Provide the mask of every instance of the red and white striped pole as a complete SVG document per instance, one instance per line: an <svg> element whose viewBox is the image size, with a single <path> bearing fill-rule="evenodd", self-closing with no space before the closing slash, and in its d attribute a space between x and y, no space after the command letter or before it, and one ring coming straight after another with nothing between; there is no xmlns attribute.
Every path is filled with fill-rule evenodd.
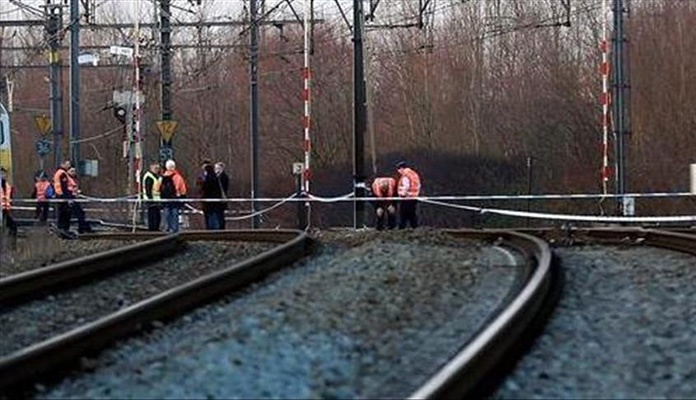
<svg viewBox="0 0 696 400"><path fill-rule="evenodd" d="M310 170L311 150L310 130L311 126L311 80L310 57L310 40L311 22L310 20L312 11L311 6L312 0L305 0L304 15L304 60L303 75L304 85L303 90L304 112L303 122L304 128L303 148L304 152L304 169L302 179L302 187L305 193L310 193L311 168Z"/></svg>
<svg viewBox="0 0 696 400"><path fill-rule="evenodd" d="M602 54L602 59L600 69L602 80L602 94L601 98L602 110L602 174L601 178L602 182L603 194L608 194L608 185L611 172L608 156L609 148L609 136L611 121L610 109L611 101L609 82L609 76L611 67L609 60L609 28L611 8L610 9L609 0L604 0L602 8L604 15L602 34L603 35L600 47Z"/></svg>

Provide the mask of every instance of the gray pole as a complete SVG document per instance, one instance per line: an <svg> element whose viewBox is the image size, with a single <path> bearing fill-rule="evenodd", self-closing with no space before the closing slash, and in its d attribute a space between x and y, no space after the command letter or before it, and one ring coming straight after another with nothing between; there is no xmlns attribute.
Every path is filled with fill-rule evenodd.
<svg viewBox="0 0 696 400"><path fill-rule="evenodd" d="M61 148L61 137L63 133L62 108L61 73L61 63L59 50L60 44L59 30L62 29L62 11L59 4L57 6L49 4L46 9L47 17L46 33L50 49L50 63L49 67L50 79L50 92L51 116L53 137L54 163L56 169L60 165L62 156Z"/></svg>
<svg viewBox="0 0 696 400"><path fill-rule="evenodd" d="M250 70L250 90L251 102L250 125L251 161L251 212L255 213L257 209L256 199L258 194L258 139L259 117L258 78L258 41L259 29L257 17L257 0L250 0L250 17L251 21L250 40L250 59L249 64ZM256 229L259 225L259 219L257 215L252 218L252 229Z"/></svg>
<svg viewBox="0 0 696 400"><path fill-rule="evenodd" d="M162 121L171 121L173 116L171 88L172 84L171 57L171 33L170 10L171 0L160 0L160 29L161 49L160 53L161 71L161 117ZM162 139L160 145L160 160L163 164L169 158L174 158L172 142L171 137L170 140Z"/></svg>
<svg viewBox="0 0 696 400"><path fill-rule="evenodd" d="M360 199L365 197L365 177L364 154L364 137L366 129L366 96L364 70L362 32L363 12L362 0L354 0L353 25L354 59L353 67L354 101L354 193L356 200L354 203L354 229L362 228L365 224L365 204Z"/></svg>
<svg viewBox="0 0 696 400"><path fill-rule="evenodd" d="M80 169L80 122L80 69L78 60L79 54L79 37L80 31L79 0L71 0L70 7L70 30L71 34L70 47L70 105L69 109L70 115L70 141L71 145L70 156L71 160L76 163L79 173L84 173Z"/></svg>
<svg viewBox="0 0 696 400"><path fill-rule="evenodd" d="M627 73L627 39L624 24L624 17L625 11L624 0L613 0L613 17L614 33L612 47L613 68L612 73L612 95L613 129L615 142L616 184L616 194L622 195L626 193L626 137L629 132L628 116L629 106L627 97L629 85ZM623 214L623 198L619 197L618 210Z"/></svg>

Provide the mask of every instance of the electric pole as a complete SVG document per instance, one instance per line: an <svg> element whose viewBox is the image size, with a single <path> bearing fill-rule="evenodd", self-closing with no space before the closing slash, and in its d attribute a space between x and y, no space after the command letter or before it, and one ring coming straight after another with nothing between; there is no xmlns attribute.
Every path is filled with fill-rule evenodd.
<svg viewBox="0 0 696 400"><path fill-rule="evenodd" d="M80 102L80 76L79 55L80 51L79 44L80 25L79 4L79 0L71 0L70 5L70 23L69 27L71 35L70 36L70 104L69 108L70 118L70 158L75 164L79 174L83 174L80 151Z"/></svg>
<svg viewBox="0 0 696 400"><path fill-rule="evenodd" d="M172 50L171 41L171 0L160 0L160 53L161 75L161 120L158 124L161 136L159 156L160 161L163 165L168 159L174 159L174 153L172 143L172 137L176 129L177 123L173 121L172 98L172 80L171 57Z"/></svg>
<svg viewBox="0 0 696 400"><path fill-rule="evenodd" d="M627 50L627 35L625 31L625 14L627 10L623 0L613 0L613 22L614 34L612 40L612 56L613 60L612 79L612 90L613 132L616 145L615 148L616 194L623 196L626 192L626 138L630 131L629 124L629 111L628 94L629 88ZM633 211L633 198L619 197L617 207L622 215L631 215Z"/></svg>
<svg viewBox="0 0 696 400"><path fill-rule="evenodd" d="M364 227L365 223L365 205L362 199L365 195L364 139L366 128L366 88L364 74L363 45L362 33L363 17L363 9L362 0L354 0L353 7L353 32L354 54L353 60L354 110L354 168L353 172L354 184L354 196L356 200L354 203L354 228L357 229Z"/></svg>
<svg viewBox="0 0 696 400"><path fill-rule="evenodd" d="M251 100L250 117L251 168L251 211L254 215L257 210L257 205L255 200L258 195L258 135L259 119L258 76L258 37L259 33L257 0L249 0L250 4L250 44L249 53L250 93ZM258 228L259 224L259 217L255 214L252 218L252 229Z"/></svg>
<svg viewBox="0 0 696 400"><path fill-rule="evenodd" d="M45 32L47 41L49 45L49 68L51 116L53 137L54 163L55 168L58 168L62 160L61 145L61 139L63 132L62 97L61 61L59 50L62 32L62 18L63 16L62 5L58 4L53 4L49 1L45 6L46 20Z"/></svg>

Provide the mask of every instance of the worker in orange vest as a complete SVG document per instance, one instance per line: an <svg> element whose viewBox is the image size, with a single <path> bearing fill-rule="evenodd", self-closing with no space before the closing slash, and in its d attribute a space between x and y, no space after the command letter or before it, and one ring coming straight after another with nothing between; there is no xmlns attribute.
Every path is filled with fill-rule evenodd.
<svg viewBox="0 0 696 400"><path fill-rule="evenodd" d="M421 181L419 175L404 161L400 161L397 165L397 169L399 176L397 190L398 196L403 199L399 201L399 229L404 229L409 225L413 228L418 227L417 208L418 198L421 188Z"/></svg>
<svg viewBox="0 0 696 400"><path fill-rule="evenodd" d="M49 204L48 200L55 196L55 192L44 171L40 171L37 175L33 191L31 197L37 200L36 206L35 217L41 224L45 224L47 220L49 209Z"/></svg>
<svg viewBox="0 0 696 400"><path fill-rule="evenodd" d="M11 215L11 201L13 194L13 189L9 182L5 178L6 171L4 168L0 168L0 207L2 210L2 219L4 224L9 230L11 236L16 237L17 235L17 225Z"/></svg>
<svg viewBox="0 0 696 400"><path fill-rule="evenodd" d="M175 233L179 231L180 226L179 217L183 203L177 200L184 200L187 196L187 187L184 179L180 172L176 169L176 165L175 161L170 159L165 162L165 171L162 176L160 188L160 195L163 200L171 200L164 202L165 220L166 231L170 233Z"/></svg>
<svg viewBox="0 0 696 400"><path fill-rule="evenodd" d="M54 174L53 179L53 187L57 198L59 202L57 204L57 226L59 233L64 235L61 237L68 237L70 227L71 209L68 201L73 197L69 187L70 178L68 172L72 165L70 160L64 160Z"/></svg>
<svg viewBox="0 0 696 400"><path fill-rule="evenodd" d="M372 196L376 198L387 198L386 200L374 200L373 205L375 208L375 226L377 230L383 230L385 226L385 222L388 229L394 229L396 226L396 208L394 200L387 199L390 198L396 197L396 180L391 177L376 177L373 181L371 186Z"/></svg>
<svg viewBox="0 0 696 400"><path fill-rule="evenodd" d="M78 201L72 201L68 203L69 205L71 214L77 218L78 222L78 233L82 234L85 233L92 233L93 231L90 224L86 220L85 212ZM70 199L76 199L81 192L79 189L79 179L75 167L71 166L67 171L68 175L68 189L70 192Z"/></svg>

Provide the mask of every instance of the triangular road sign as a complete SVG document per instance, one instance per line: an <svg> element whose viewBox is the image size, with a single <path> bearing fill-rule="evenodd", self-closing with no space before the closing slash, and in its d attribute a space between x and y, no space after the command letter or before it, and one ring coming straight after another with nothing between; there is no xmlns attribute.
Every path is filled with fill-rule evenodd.
<svg viewBox="0 0 696 400"><path fill-rule="evenodd" d="M51 131L52 125L52 120L48 117L45 115L34 116L34 121L37 128L40 132L40 133L45 135L46 134Z"/></svg>
<svg viewBox="0 0 696 400"><path fill-rule="evenodd" d="M164 121L157 121L157 126L160 133L162 137L166 142L170 141L175 132L178 125L178 121L169 120Z"/></svg>

